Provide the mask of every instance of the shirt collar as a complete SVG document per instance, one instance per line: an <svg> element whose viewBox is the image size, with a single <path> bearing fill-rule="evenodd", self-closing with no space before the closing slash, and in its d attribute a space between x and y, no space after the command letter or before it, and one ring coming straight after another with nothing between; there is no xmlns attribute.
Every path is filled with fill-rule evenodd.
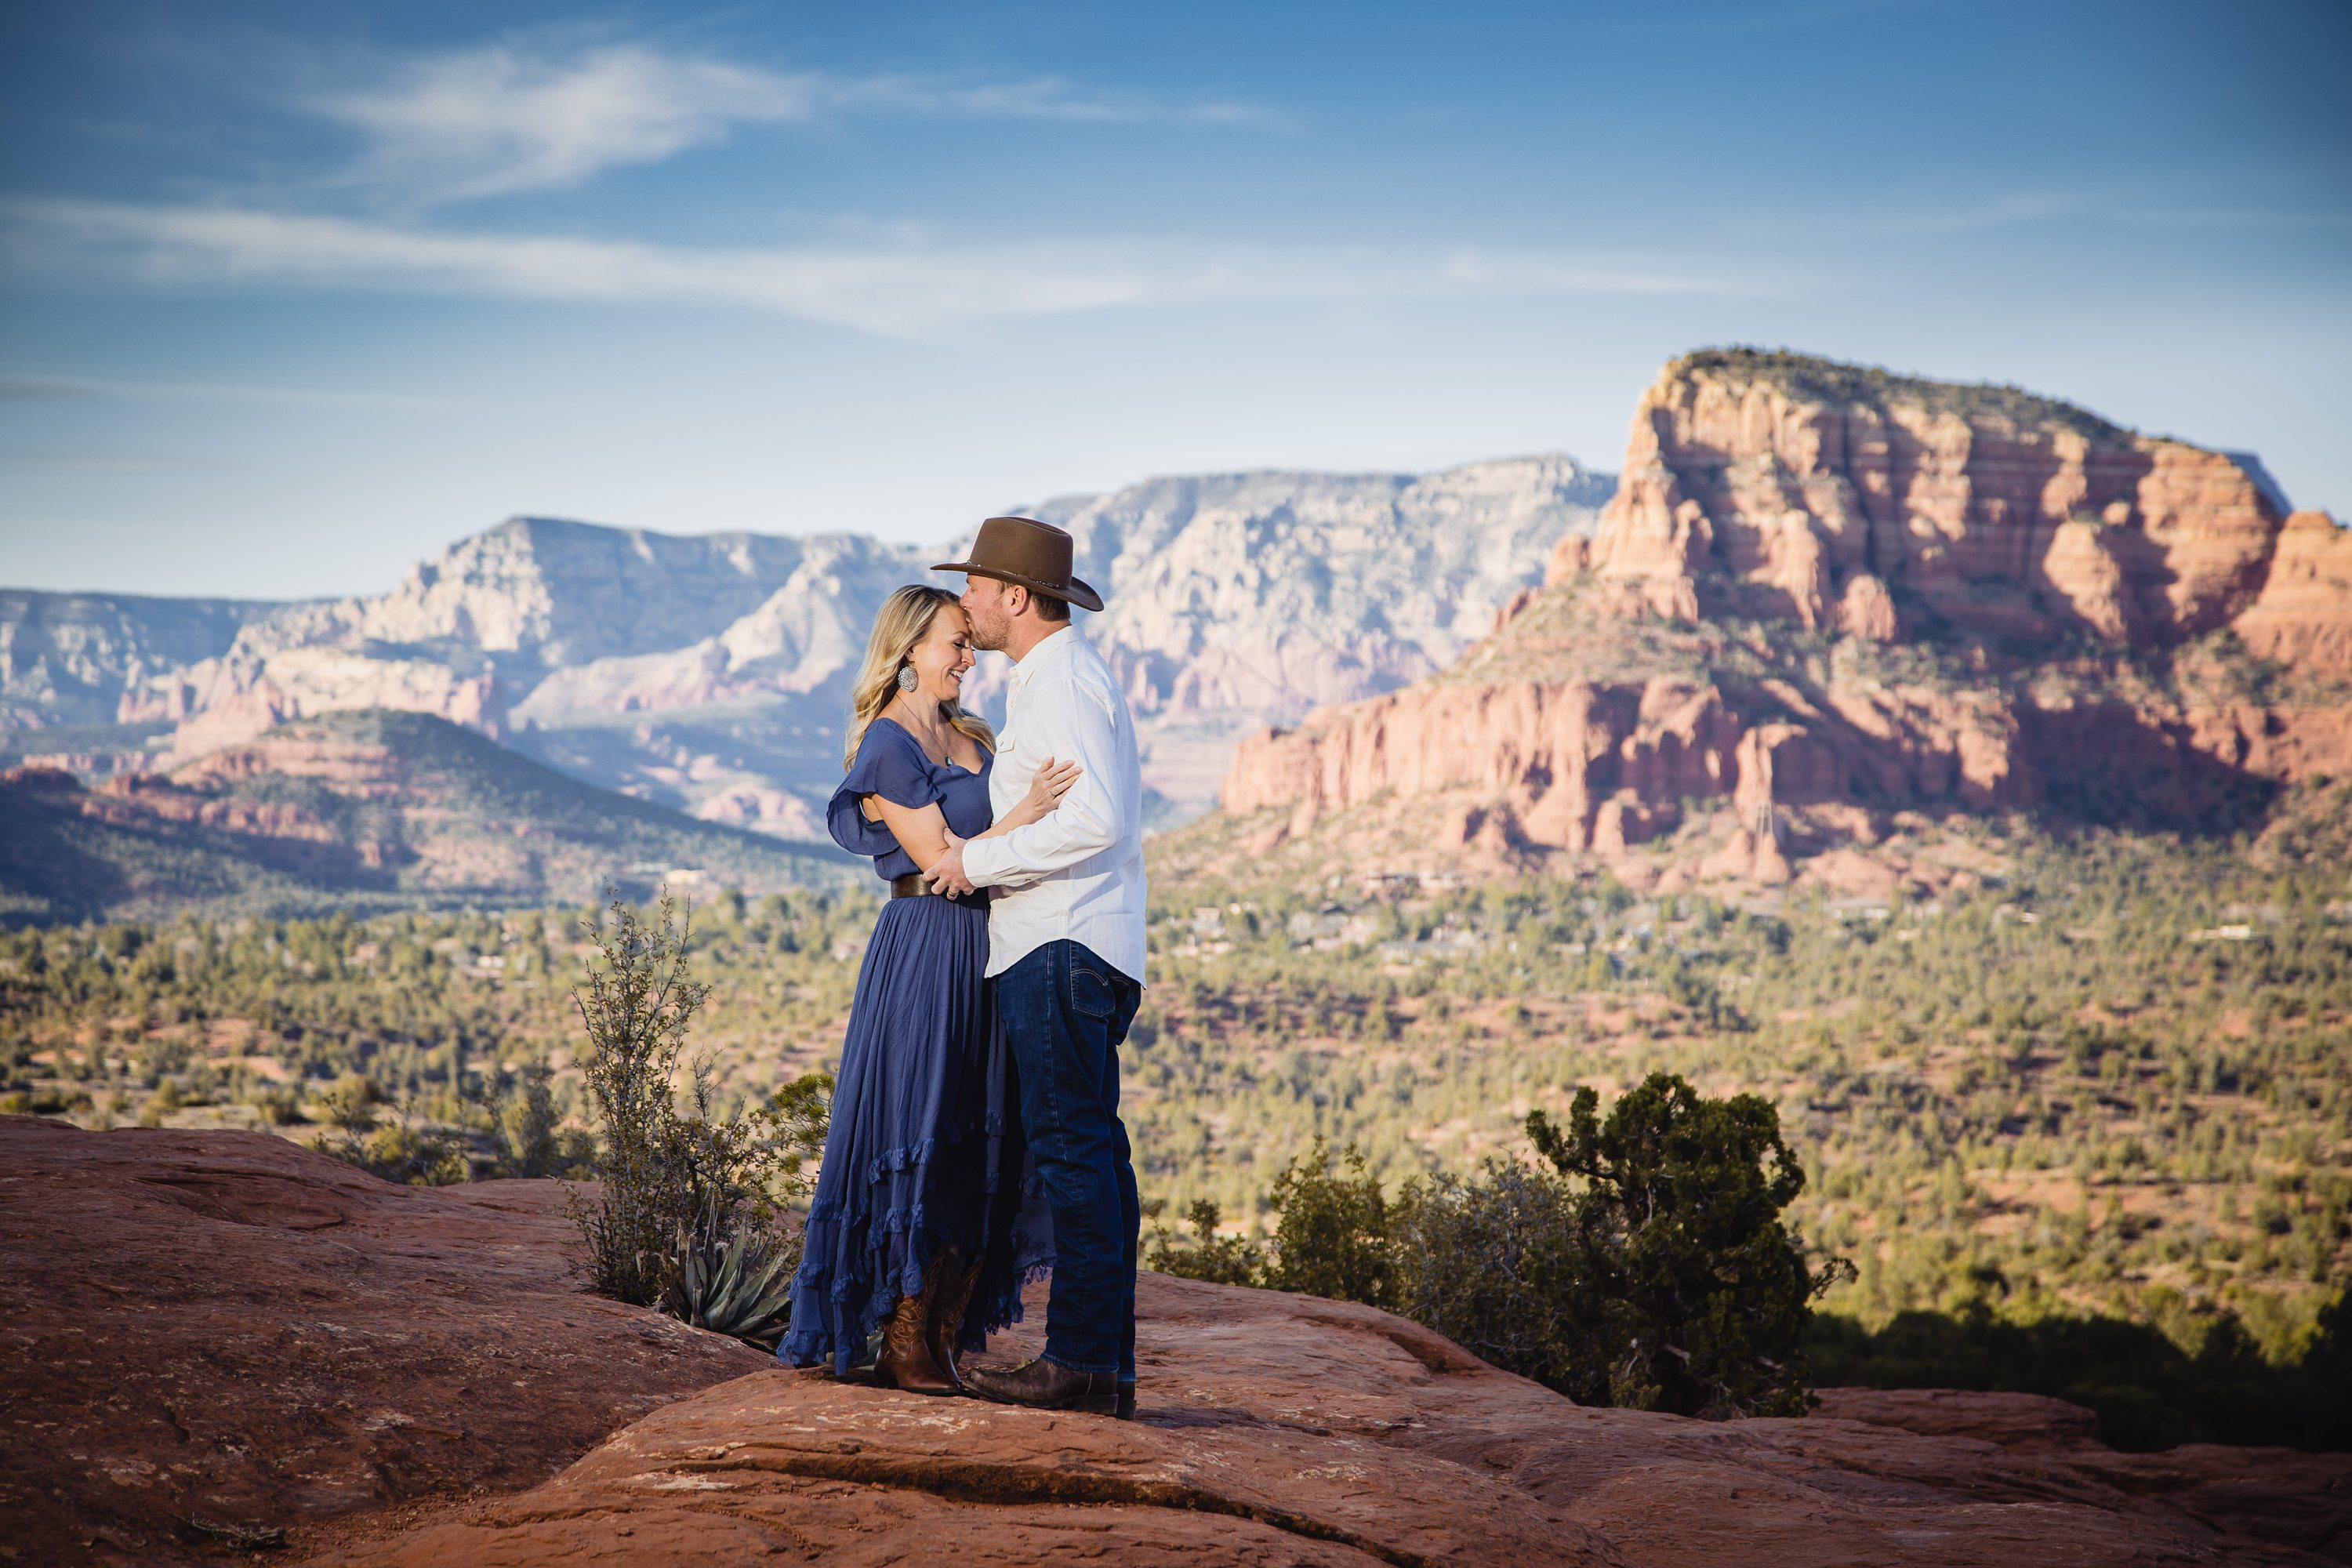
<svg viewBox="0 0 2352 1568"><path fill-rule="evenodd" d="M1028 656L1016 664L1010 681L1010 689L1016 691L1025 685L1032 675L1050 663L1068 656L1080 639L1073 624L1064 626L1033 647Z"/></svg>

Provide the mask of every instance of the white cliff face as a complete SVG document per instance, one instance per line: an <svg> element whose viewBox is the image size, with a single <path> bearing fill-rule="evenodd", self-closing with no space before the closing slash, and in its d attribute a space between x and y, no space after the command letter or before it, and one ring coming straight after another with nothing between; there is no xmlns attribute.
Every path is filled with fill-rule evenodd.
<svg viewBox="0 0 2352 1568"><path fill-rule="evenodd" d="M839 775L840 710L875 613L891 588L912 580L961 585L927 569L970 542L916 549L855 535L682 537L540 519L516 519L451 546L384 595L288 607L246 626L224 651L131 674L117 710L121 721L176 721L183 757L245 738L270 723L339 709L382 705L433 712L499 736L596 782L677 804L706 816L798 837L820 830L823 799ZM1080 622L1120 674L1138 714L1149 783L1177 803L1207 803L1242 733L1407 684L1451 663L1519 589L1539 581L1549 552L1567 534L1591 534L1613 482L1559 456L1480 463L1426 476L1267 472L1154 479L1107 496L1059 498L1032 510L1076 536L1078 574L1104 593L1109 608ZM971 706L998 712L1009 664L986 655L968 690Z"/></svg>
<svg viewBox="0 0 2352 1568"><path fill-rule="evenodd" d="M655 651L603 658L551 671L514 710L517 719L551 724L591 714L660 711L784 695L798 696L824 689L853 674L874 617L889 592L907 582L931 580L925 564L937 557L927 550L886 544L862 536L830 535L762 542L793 545L796 558L782 582L741 616L704 636Z"/></svg>
<svg viewBox="0 0 2352 1568"><path fill-rule="evenodd" d="M451 546L439 557L419 564L399 588L381 597L347 600L320 612L320 632L393 644L453 643L490 653L521 653L546 668L662 651L719 629L751 611L800 565L806 541L741 533L684 537L553 520L518 518Z"/></svg>
<svg viewBox="0 0 2352 1568"><path fill-rule="evenodd" d="M226 653L133 686L121 701L122 721L184 720L268 684L271 667L299 652L331 649L362 658L425 659L447 665L463 679L495 672L502 701L510 704L548 671L603 658L661 652L719 631L757 607L801 563L803 541L734 533L689 538L544 519L517 518L459 542L417 567L391 593L294 606L244 628Z"/></svg>
<svg viewBox="0 0 2352 1568"><path fill-rule="evenodd" d="M1336 476L1275 472L1155 481L1105 497L1047 503L1038 514L1072 531L1109 601L1087 631L1119 665L1139 716L1220 713L1241 708L1292 714L1401 685L1452 662L1465 645L1489 631L1504 602L1539 574L1538 561L1569 532L1589 532L1611 487L1562 456L1476 464L1428 476Z"/></svg>
<svg viewBox="0 0 2352 1568"><path fill-rule="evenodd" d="M136 595L0 589L0 731L113 723L124 689L226 651L245 626L288 608L270 602L158 598Z"/></svg>

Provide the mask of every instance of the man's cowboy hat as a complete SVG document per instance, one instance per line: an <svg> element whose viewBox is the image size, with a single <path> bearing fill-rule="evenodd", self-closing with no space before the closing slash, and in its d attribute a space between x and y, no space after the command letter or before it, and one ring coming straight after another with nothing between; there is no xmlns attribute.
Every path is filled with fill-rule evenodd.
<svg viewBox="0 0 2352 1568"><path fill-rule="evenodd" d="M1074 552L1073 536L1057 527L1029 518L1006 516L985 519L967 560L939 564L932 569L994 578L1060 598L1090 611L1102 611L1102 600L1093 588L1071 575Z"/></svg>

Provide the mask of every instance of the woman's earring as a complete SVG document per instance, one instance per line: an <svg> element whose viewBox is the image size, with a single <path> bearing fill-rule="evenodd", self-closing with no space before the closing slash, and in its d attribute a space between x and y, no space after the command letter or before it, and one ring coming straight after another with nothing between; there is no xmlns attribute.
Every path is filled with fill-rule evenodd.
<svg viewBox="0 0 2352 1568"><path fill-rule="evenodd" d="M898 670L897 676L897 685L902 692L912 693L919 684L919 677L910 665L903 665Z"/></svg>

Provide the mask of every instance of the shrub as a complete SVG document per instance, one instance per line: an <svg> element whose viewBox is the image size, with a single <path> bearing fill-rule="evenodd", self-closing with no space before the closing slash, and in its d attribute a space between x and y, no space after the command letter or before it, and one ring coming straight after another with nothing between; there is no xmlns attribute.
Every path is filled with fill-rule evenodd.
<svg viewBox="0 0 2352 1568"><path fill-rule="evenodd" d="M1194 1232L1191 1245L1180 1246L1171 1230L1157 1222L1165 1206L1156 1200L1146 1205L1146 1212L1155 1222L1146 1267L1160 1273L1213 1283L1250 1286L1260 1284L1263 1257L1245 1237L1221 1237L1216 1234L1223 1216L1218 1205L1203 1198L1192 1204L1186 1216Z"/></svg>
<svg viewBox="0 0 2352 1568"><path fill-rule="evenodd" d="M1586 1405L1617 1405L1698 1415L1802 1413L1807 1404L1803 1337L1813 1300L1848 1268L1841 1260L1812 1269L1780 1216L1805 1180L1769 1103L1751 1095L1710 1100L1681 1079L1659 1074L1620 1100L1603 1121L1592 1089L1579 1089L1565 1131L1537 1111L1525 1125L1550 1171L1493 1161L1476 1176L1409 1183L1391 1203L1353 1144L1335 1163L1322 1139L1276 1182L1276 1250L1249 1283L1400 1310L1499 1365L1536 1379ZM1213 1205L1193 1210L1202 1242L1180 1254L1161 1230L1152 1262L1200 1279L1246 1275L1237 1240L1212 1252Z"/></svg>
<svg viewBox="0 0 2352 1568"><path fill-rule="evenodd" d="M1264 1282L1273 1289L1389 1308L1394 1304L1389 1206L1360 1151L1351 1143L1339 1159L1345 1171L1335 1170L1327 1141L1318 1135L1309 1154L1294 1159L1276 1181L1271 1196L1278 1214L1274 1255L1264 1268Z"/></svg>
<svg viewBox="0 0 2352 1568"><path fill-rule="evenodd" d="M688 932L666 893L649 923L614 898L603 926L589 926L602 955L572 998L590 1040L584 1077L604 1134L593 1164L600 1186L593 1199L575 1189L571 1205L584 1245L586 1271L596 1292L638 1305L680 1307L686 1253L743 1237L797 1259L798 1238L779 1226L782 1205L806 1187L805 1162L822 1147L831 1079L812 1074L776 1092L768 1104L746 1113L715 1114L708 1067L696 1063L688 1072L688 1110L680 1110L679 1070L690 1024L709 991L688 975Z"/></svg>
<svg viewBox="0 0 2352 1568"><path fill-rule="evenodd" d="M2097 1412L2102 1440L2126 1452L2158 1450L2189 1442L2279 1444L2326 1451L2352 1447L2352 1294L2341 1291L2321 1312L2300 1353L2282 1364L2265 1361L2233 1316L2220 1315L2192 1353L2152 1324L2107 1316L2050 1316L2028 1321L2001 1320L1980 1302L1957 1314L1904 1311L1874 1332L1851 1319L1822 1313L1808 1334L1811 1361L1826 1382L1886 1388L1940 1387L2026 1392L2061 1397Z"/></svg>
<svg viewBox="0 0 2352 1568"><path fill-rule="evenodd" d="M455 1135L428 1123L419 1124L404 1108L397 1121L362 1132L345 1125L336 1136L321 1137L312 1147L389 1182L412 1185L444 1185L462 1184L470 1179L470 1168L462 1144Z"/></svg>
<svg viewBox="0 0 2352 1568"><path fill-rule="evenodd" d="M1581 1401L1699 1415L1799 1415L1807 1407L1803 1340L1812 1301L1849 1270L1841 1259L1813 1269L1780 1215L1805 1184L1801 1166L1780 1135L1776 1110L1758 1095L1707 1100L1679 1077L1654 1073L1600 1118L1594 1090L1579 1089L1564 1131L1538 1110L1526 1122L1536 1150L1563 1175L1584 1183L1572 1202L1576 1286L1594 1301L1593 1343L1610 1348L1604 1393L1599 1368L1588 1364L1569 1394Z"/></svg>
<svg viewBox="0 0 2352 1568"><path fill-rule="evenodd" d="M1496 1161L1472 1179L1443 1174L1425 1184L1409 1184L1394 1205L1398 1310L1493 1363L1563 1391L1592 1386L1585 1369L1608 1365L1608 1349L1594 1349L1596 1304L1583 1289L1576 1255L1572 1195L1559 1177L1518 1163Z"/></svg>
<svg viewBox="0 0 2352 1568"><path fill-rule="evenodd" d="M373 1078L356 1072L346 1074L319 1098L329 1121L348 1134L355 1135L375 1126L378 1107L385 1100L381 1088Z"/></svg>
<svg viewBox="0 0 2352 1568"><path fill-rule="evenodd" d="M304 1121L303 1099L299 1085L277 1085L262 1091L254 1101L263 1120L272 1126L291 1126Z"/></svg>

